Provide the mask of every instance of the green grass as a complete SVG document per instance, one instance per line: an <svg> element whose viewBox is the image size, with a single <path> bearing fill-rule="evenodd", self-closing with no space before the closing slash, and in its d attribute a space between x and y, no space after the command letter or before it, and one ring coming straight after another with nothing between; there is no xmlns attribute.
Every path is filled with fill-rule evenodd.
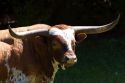
<svg viewBox="0 0 125 83"><path fill-rule="evenodd" d="M55 83L125 83L125 43L124 41L125 39L119 39L111 38L113 39L108 39L104 38L106 39L93 39L95 40L88 39L87 41L87 39L82 43L77 46L77 51L78 63L74 66L64 71L61 70L56 74Z"/></svg>

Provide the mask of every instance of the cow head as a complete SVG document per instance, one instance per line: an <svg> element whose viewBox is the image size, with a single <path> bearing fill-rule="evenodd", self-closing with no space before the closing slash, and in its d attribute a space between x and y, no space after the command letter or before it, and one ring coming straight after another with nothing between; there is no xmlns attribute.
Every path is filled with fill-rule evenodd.
<svg viewBox="0 0 125 83"><path fill-rule="evenodd" d="M53 27L49 30L49 33L52 37L53 38L51 42L52 43L51 47L52 45L53 55L55 56L53 56L56 61L58 62L62 69L65 69L63 68L68 67L76 63L77 62L77 58L75 52L75 46L77 42L85 38L86 38L86 34L83 34L75 36L75 32L74 29L71 28L71 26L63 25L57 25ZM76 37L78 38L75 38Z"/></svg>
<svg viewBox="0 0 125 83"><path fill-rule="evenodd" d="M23 32L14 32L9 26L9 31L12 36L18 38L22 38L20 39L24 38L36 36L41 35L52 37L51 46L53 47L51 47L53 51L53 58L58 64L59 65L64 69L64 68L72 65L77 62L77 58L75 52L75 45L77 42L82 40L86 38L86 34L95 34L104 32L110 30L112 28L117 24L120 17L119 15L118 18L110 23L105 25L99 26L74 26L60 25L54 26L50 28L44 29L42 26L41 29L29 31ZM64 26L62 27L60 29L60 26Z"/></svg>

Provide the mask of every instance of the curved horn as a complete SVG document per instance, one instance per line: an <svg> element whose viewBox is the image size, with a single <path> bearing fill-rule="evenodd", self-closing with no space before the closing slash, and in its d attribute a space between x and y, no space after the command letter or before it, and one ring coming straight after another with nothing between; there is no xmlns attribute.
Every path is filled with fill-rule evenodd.
<svg viewBox="0 0 125 83"><path fill-rule="evenodd" d="M9 28L8 26L9 30L9 32L11 36L17 38L22 39L35 36L39 35L48 36L48 29L39 29L30 31L20 32L14 32L10 26L9 24Z"/></svg>
<svg viewBox="0 0 125 83"><path fill-rule="evenodd" d="M111 29L117 25L120 18L120 13L117 18L118 19L116 19L108 24L100 26L71 26L75 31L76 32L83 32L87 34L95 34L105 32Z"/></svg>

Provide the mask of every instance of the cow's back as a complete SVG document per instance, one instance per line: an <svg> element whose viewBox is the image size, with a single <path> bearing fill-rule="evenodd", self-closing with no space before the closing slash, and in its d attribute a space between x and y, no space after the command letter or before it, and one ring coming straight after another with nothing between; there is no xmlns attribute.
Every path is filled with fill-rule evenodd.
<svg viewBox="0 0 125 83"><path fill-rule="evenodd" d="M17 32L22 32L35 30L45 28L43 29L48 29L51 27L49 25L43 24L34 24L36 25L22 27L13 28L14 31ZM0 30L0 41L5 42L3 43L13 44L14 43L14 39L10 34L8 29L4 29L6 30Z"/></svg>

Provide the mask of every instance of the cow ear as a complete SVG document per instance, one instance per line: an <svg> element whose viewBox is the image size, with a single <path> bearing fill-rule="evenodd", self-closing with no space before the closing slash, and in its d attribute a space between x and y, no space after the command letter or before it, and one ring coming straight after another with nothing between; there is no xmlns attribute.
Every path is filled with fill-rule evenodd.
<svg viewBox="0 0 125 83"><path fill-rule="evenodd" d="M76 42L79 43L83 41L87 36L85 33L77 33L75 36Z"/></svg>

